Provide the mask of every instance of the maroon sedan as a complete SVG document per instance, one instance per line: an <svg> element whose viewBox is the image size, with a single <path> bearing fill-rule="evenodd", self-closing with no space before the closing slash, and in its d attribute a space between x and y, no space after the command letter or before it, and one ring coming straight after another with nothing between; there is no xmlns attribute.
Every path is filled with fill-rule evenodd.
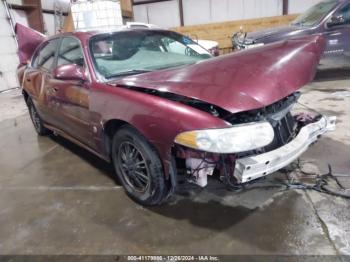
<svg viewBox="0 0 350 262"><path fill-rule="evenodd" d="M293 115L291 111L300 96L298 89L312 80L325 44L321 37L285 41L250 50L215 58L189 38L171 31L148 29L122 29L111 32L80 32L61 34L47 39L17 24L17 36L19 43L21 64L18 70L18 75L34 126L39 135L55 134L63 136L113 164L117 175L129 196L145 205L161 204L174 192L179 176L184 176L190 181L201 186L206 186L208 174L230 186L248 182L272 173L294 161L322 134L334 127L334 119L317 114L311 115Z"/></svg>

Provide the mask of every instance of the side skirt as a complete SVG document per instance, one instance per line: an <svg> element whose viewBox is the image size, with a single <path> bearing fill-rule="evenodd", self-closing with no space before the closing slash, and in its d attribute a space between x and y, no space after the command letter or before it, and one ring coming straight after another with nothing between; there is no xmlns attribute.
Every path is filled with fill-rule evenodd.
<svg viewBox="0 0 350 262"><path fill-rule="evenodd" d="M44 124L45 127L50 130L56 134L61 136L79 146L90 152L109 163L111 162L109 157L99 153L93 149L89 147L73 137L63 131L52 126L47 124Z"/></svg>

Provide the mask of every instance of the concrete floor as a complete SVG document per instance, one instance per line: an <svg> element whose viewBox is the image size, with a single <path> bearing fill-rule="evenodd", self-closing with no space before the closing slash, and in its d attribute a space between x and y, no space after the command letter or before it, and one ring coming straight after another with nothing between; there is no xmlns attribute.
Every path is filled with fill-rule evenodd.
<svg viewBox="0 0 350 262"><path fill-rule="evenodd" d="M220 187L211 186L210 190L197 190L189 194L178 194L172 203L166 206L150 208L141 207L129 199L114 179L113 171L109 165L87 152L59 137L38 137L35 133L18 89L7 93L0 94L0 254L204 254L264 254L331 255L350 254L350 200L319 193L315 191L287 190L280 188L261 188L238 192L230 192ZM350 174L350 96L343 91L350 91L350 80L329 81L324 78L304 89L301 102L322 112L338 116L338 130L325 136L302 157L307 169L320 173L326 172L327 163L331 164L335 173ZM342 178L342 184L350 188L350 178ZM283 173L277 173L268 179L283 177Z"/></svg>

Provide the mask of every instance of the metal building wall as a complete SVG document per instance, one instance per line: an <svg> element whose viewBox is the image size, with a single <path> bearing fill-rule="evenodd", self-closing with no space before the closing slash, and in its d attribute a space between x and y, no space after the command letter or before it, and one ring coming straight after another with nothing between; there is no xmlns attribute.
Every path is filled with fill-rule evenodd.
<svg viewBox="0 0 350 262"><path fill-rule="evenodd" d="M11 30L11 27L8 21L3 1L0 1L0 52L0 92L13 88L17 87L19 86L17 80L15 72L16 72L17 66L19 62L17 54L17 48L16 43Z"/></svg>
<svg viewBox="0 0 350 262"><path fill-rule="evenodd" d="M282 15L282 0L186 0L183 1L184 11L184 24L187 25L203 24L236 20L274 16Z"/></svg>
<svg viewBox="0 0 350 262"><path fill-rule="evenodd" d="M70 8L70 0L41 0L42 9L45 10L50 11L54 11L54 3L58 4L63 12L69 12ZM47 13L43 13L44 26L46 34L49 35L53 35L55 34L55 30L54 15L46 12ZM12 9L11 11L14 19L15 21L24 25L28 26L28 22L25 11L16 9ZM22 5L22 0L7 0L8 4Z"/></svg>
<svg viewBox="0 0 350 262"><path fill-rule="evenodd" d="M141 22L155 24L167 28L180 26L179 4L177 0L171 0L173 1L168 1L156 3L139 5L135 5L133 8L134 12L134 21ZM187 0L183 1L186 2Z"/></svg>
<svg viewBox="0 0 350 262"><path fill-rule="evenodd" d="M188 25L205 24L219 22L239 20L275 16L279 16L283 14L283 0L183 0L184 25ZM139 5L134 5L134 20L139 22L152 23L164 27L175 27L180 26L180 22L178 0L172 0L164 2ZM288 14L294 14L301 13L321 0L289 0L288 9ZM138 3L143 2L140 0L133 0Z"/></svg>
<svg viewBox="0 0 350 262"><path fill-rule="evenodd" d="M25 11L21 10L13 10L12 8L11 12L14 20L19 23L23 25L28 26L28 19Z"/></svg>
<svg viewBox="0 0 350 262"><path fill-rule="evenodd" d="M282 15L282 0L183 0L184 25L204 24L208 23L228 21L245 19L263 17ZM180 21L178 0L173 0L164 2L139 5L134 5L134 21L156 24L166 28L180 26Z"/></svg>
<svg viewBox="0 0 350 262"><path fill-rule="evenodd" d="M296 14L301 13L305 11L312 6L321 1L322 0L289 0L288 13L291 14Z"/></svg>

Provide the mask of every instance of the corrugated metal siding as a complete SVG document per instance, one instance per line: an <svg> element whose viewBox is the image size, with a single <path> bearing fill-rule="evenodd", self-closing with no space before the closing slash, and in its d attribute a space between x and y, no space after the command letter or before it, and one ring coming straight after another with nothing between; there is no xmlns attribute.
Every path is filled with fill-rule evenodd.
<svg viewBox="0 0 350 262"><path fill-rule="evenodd" d="M15 40L12 35L11 28L7 18L4 6L1 0L0 7L0 44L1 42L0 49L0 92L12 88L19 87L17 80L16 75L16 69L19 62L17 54L17 48Z"/></svg>
<svg viewBox="0 0 350 262"><path fill-rule="evenodd" d="M183 1L184 11L184 19L185 25L207 24L210 23L228 21L257 18L264 17L277 16L282 15L282 0L209 0L187 0Z"/></svg>
<svg viewBox="0 0 350 262"><path fill-rule="evenodd" d="M322 0L306 0L308 1L302 0L290 0L289 3L288 13L291 14L296 14L301 13L305 11L312 6L321 1Z"/></svg>
<svg viewBox="0 0 350 262"><path fill-rule="evenodd" d="M184 18L184 26L230 21L268 17L283 15L283 0L183 0ZM134 15L135 21L149 23L153 23L163 27L175 27L180 26L178 2L177 0L171 0L173 1L159 3L139 5L134 6ZM321 1L322 0L289 0L289 6L288 10L289 14L294 14L301 13L307 10L308 8ZM135 2L143 2L140 0L135 0Z"/></svg>
<svg viewBox="0 0 350 262"><path fill-rule="evenodd" d="M211 23L265 17L276 16L282 15L282 0L183 0L184 18L184 25L189 25L206 24ZM134 15L135 21L156 24L163 27L175 27L180 26L180 22L178 0L174 0L165 2L140 5L134 5Z"/></svg>
<svg viewBox="0 0 350 262"><path fill-rule="evenodd" d="M173 0L171 1L140 5L136 5L133 7L134 13L134 21L141 22L155 24L167 28L180 26L179 5L177 0Z"/></svg>

